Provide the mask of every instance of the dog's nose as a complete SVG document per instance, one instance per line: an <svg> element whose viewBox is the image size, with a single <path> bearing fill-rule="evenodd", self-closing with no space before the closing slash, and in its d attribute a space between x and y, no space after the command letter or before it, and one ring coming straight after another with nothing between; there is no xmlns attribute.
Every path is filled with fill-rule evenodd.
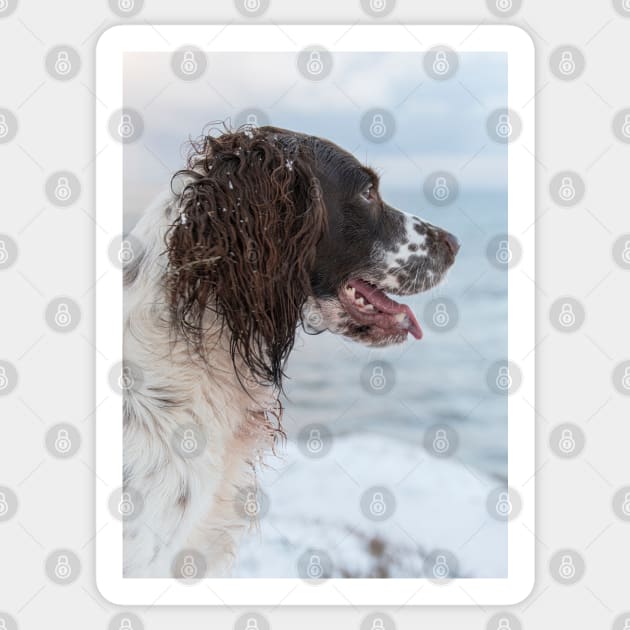
<svg viewBox="0 0 630 630"><path fill-rule="evenodd" d="M450 249L453 256L457 255L460 248L460 244L457 238L452 234L448 232L444 231L442 234L442 239Z"/></svg>

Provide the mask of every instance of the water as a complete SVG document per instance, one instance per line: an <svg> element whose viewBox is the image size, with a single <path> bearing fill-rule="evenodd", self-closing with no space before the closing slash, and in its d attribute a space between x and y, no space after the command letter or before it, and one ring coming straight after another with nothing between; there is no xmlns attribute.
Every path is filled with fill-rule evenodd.
<svg viewBox="0 0 630 630"><path fill-rule="evenodd" d="M507 357L507 273L491 265L486 254L487 243L495 236L507 232L507 198L505 192L482 191L466 194L452 206L437 208L422 204L421 192L394 190L385 195L389 203L449 230L459 238L461 246L456 262L443 283L433 290L404 300L414 311L424 331L422 341L409 340L404 345L386 349L370 349L330 333L312 336L300 331L288 364L286 390L285 427L290 438L295 436L301 427L314 423L326 424L334 434L381 433L422 447L425 430L434 424L447 424L459 434L458 457L467 464L501 479L507 479L507 400L487 390L485 373L491 362ZM426 325L425 306L435 297L446 297L455 301L459 314L458 326L448 332L436 332ZM394 370L395 384L387 394L377 395L361 386L361 373L368 362L386 360ZM128 224L133 225L136 217L128 213Z"/></svg>
<svg viewBox="0 0 630 630"><path fill-rule="evenodd" d="M420 216L455 233L461 241L461 251L445 282L432 291L405 299L414 311L425 333L421 341L409 340L404 345L385 349L370 349L329 333L313 336L301 332L289 361L285 423L290 438L302 427L311 423L325 423L334 434L365 432L386 434L421 447L425 430L433 424L445 424L454 429L459 437L458 457L467 464L502 479L507 478L507 401L505 396L491 392L486 383L486 371L490 364L507 356L507 272L491 265L486 254L487 243L494 237L506 231L506 193L493 191L470 194L447 208L424 207ZM435 332L425 322L432 313L424 313L425 306L435 297L451 298L459 310L458 326L447 332ZM362 371L370 361L386 361L391 365L395 384L386 394L377 394L360 383ZM419 194L394 190L387 198L395 205L411 212L419 206Z"/></svg>

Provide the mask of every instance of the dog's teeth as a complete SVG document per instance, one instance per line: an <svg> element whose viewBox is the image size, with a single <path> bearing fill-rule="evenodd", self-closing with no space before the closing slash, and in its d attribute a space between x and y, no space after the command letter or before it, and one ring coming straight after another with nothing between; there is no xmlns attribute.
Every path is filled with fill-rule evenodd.
<svg viewBox="0 0 630 630"><path fill-rule="evenodd" d="M374 306L371 304L367 304L366 306L366 310L370 311L374 311L376 310Z"/></svg>
<svg viewBox="0 0 630 630"><path fill-rule="evenodd" d="M356 299L356 303L359 305L363 306L365 305L365 301L363 297L360 297Z"/></svg>
<svg viewBox="0 0 630 630"><path fill-rule="evenodd" d="M395 320L399 322L403 322L406 317L406 314L404 313L399 313L395 315Z"/></svg>

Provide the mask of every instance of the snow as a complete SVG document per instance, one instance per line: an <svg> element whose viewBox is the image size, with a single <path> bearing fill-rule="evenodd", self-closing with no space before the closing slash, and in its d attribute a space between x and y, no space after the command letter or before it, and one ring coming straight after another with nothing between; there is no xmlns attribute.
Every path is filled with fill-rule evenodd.
<svg viewBox="0 0 630 630"><path fill-rule="evenodd" d="M505 577L507 573L507 525L489 516L486 506L489 493L501 484L495 479L473 470L456 459L435 459L417 447L398 439L370 433L353 433L335 437L331 452L321 459L308 459L293 441L278 449L280 456L267 461L269 465L259 476L260 487L268 497L269 511L261 519L258 527L244 536L233 575L237 577L298 577L297 561L309 548L327 552L333 563L332 577L424 577L423 562L428 555L442 549L454 554L459 566L458 577ZM396 500L396 510L386 521L374 522L362 513L360 505L362 493L374 486L384 486L393 492Z"/></svg>

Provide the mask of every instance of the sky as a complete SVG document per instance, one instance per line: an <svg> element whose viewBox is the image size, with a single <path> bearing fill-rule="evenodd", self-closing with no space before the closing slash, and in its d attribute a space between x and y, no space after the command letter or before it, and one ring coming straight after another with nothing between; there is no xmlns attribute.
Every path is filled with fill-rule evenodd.
<svg viewBox="0 0 630 630"><path fill-rule="evenodd" d="M381 189L386 193L409 195L416 190L421 204L423 179L432 171L447 170L458 178L462 194L505 189L507 185L507 146L491 142L486 132L486 118L493 109L507 105L507 59L503 53L460 53L457 74L446 81L436 81L425 73L421 53L336 53L331 74L321 82L309 81L300 75L294 53L277 53L214 53L209 56L205 74L193 81L183 81L173 74L170 53L127 53L125 59L124 106L137 109L143 117L144 133L140 140L125 147L125 207L127 212L136 213L169 184L171 174L182 166L186 139L199 136L209 122L228 121L236 125L251 108L260 109L272 124L328 138L356 155L359 160L375 168L382 177ZM396 133L389 141L379 144L371 143L362 135L360 124L362 115L373 107L391 111L396 123Z"/></svg>

